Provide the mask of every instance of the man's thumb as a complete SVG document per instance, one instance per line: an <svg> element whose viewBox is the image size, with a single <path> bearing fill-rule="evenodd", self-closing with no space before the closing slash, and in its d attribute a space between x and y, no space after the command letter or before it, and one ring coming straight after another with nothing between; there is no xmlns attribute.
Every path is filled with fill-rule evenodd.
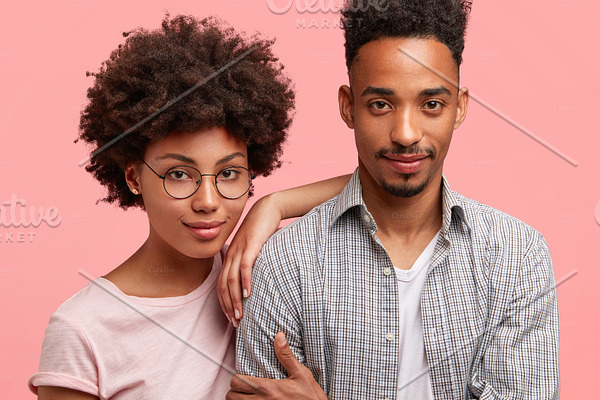
<svg viewBox="0 0 600 400"><path fill-rule="evenodd" d="M291 350L283 332L279 332L275 337L274 343L275 351L278 359L287 372L289 377L298 373L302 365L296 358Z"/></svg>

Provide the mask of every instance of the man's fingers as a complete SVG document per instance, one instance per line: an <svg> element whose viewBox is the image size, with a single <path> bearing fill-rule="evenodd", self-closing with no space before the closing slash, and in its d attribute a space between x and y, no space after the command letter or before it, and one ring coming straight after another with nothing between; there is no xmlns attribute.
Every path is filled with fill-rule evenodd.
<svg viewBox="0 0 600 400"><path fill-rule="evenodd" d="M230 384L231 390L235 392L249 394L253 394L257 393L258 386L255 382L263 378L258 378L250 376L242 375L238 374L234 374L231 379Z"/></svg>
<svg viewBox="0 0 600 400"><path fill-rule="evenodd" d="M274 344L276 354L278 359L282 365L286 370L289 377L300 373L303 366L296 358L291 350L283 332L279 332L275 337Z"/></svg>

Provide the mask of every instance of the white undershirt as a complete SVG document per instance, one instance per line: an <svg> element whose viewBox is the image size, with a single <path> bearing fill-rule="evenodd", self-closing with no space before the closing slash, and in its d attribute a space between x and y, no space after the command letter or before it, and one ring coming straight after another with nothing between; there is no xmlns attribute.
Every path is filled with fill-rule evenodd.
<svg viewBox="0 0 600 400"><path fill-rule="evenodd" d="M399 345L400 349L398 383L398 400L433 400L432 390L429 369L426 357L420 303L422 288L426 277L426 273L431 262L439 234L439 231L409 270L404 270L394 267L398 283L399 303L399 324L400 330Z"/></svg>

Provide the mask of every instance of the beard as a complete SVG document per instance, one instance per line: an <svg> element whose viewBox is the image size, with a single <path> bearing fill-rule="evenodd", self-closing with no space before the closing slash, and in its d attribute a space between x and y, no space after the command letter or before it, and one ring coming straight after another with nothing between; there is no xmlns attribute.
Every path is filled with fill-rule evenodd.
<svg viewBox="0 0 600 400"><path fill-rule="evenodd" d="M402 174L401 176L404 182L393 184L385 181L383 177L379 177L379 182L383 189L395 197L409 198L419 194L426 188L430 181L431 176L427 176L427 178L422 182L410 184L410 179L413 174ZM420 148L415 145L408 147L401 147L393 149L385 148L379 149L375 154L375 158L379 159L383 157L387 154L413 154L424 153L429 155L431 159L435 159L437 154L433 148Z"/></svg>
<svg viewBox="0 0 600 400"><path fill-rule="evenodd" d="M430 181L429 177L423 181L416 184L412 184L408 183L408 176L405 176L405 183L393 184L386 181L382 178L380 178L379 182L383 189L390 194L396 197L409 198L419 194L426 188Z"/></svg>

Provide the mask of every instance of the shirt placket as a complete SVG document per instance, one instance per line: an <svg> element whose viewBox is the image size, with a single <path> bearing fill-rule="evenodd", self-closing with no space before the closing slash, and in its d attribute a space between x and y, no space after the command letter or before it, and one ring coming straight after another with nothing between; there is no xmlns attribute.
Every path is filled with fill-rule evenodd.
<svg viewBox="0 0 600 400"><path fill-rule="evenodd" d="M398 318L399 308L398 289L391 259L376 234L377 228L373 219L365 209L362 216L364 224L368 227L371 238L377 245L379 250L373 257L374 268L371 270L376 274L379 284L375 294L378 298L381 305L380 311L382 319L387 322L384 331L379 334L378 341L382 350L381 354L373 356L380 358L376 360L382 367L381 391L376 398L383 400L395 400L397 396L398 374L399 344L399 322Z"/></svg>
<svg viewBox="0 0 600 400"><path fill-rule="evenodd" d="M435 252L423 286L421 298L421 309L423 325L423 330L427 361L429 365L430 375L434 397L436 399L453 399L454 380L452 370L450 352L453 350L448 347L448 336L452 327L448 325L447 315L449 311L444 296L444 281L446 276L445 269L449 267L448 262L450 242L444 238L442 247Z"/></svg>

